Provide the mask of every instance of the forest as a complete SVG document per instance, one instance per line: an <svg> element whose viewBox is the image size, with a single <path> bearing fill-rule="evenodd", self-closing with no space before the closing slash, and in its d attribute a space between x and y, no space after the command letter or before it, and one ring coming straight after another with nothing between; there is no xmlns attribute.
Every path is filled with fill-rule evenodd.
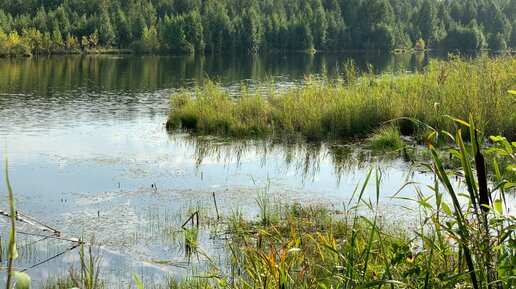
<svg viewBox="0 0 516 289"><path fill-rule="evenodd" d="M373 50L377 51L438 49L447 50L478 50L482 49L503 50L516 46L516 0L1 0L0 5L0 56L76 53L91 50L124 50L143 53L168 53L175 54L201 52L225 53L230 52L247 53L293 51L326 51Z"/></svg>

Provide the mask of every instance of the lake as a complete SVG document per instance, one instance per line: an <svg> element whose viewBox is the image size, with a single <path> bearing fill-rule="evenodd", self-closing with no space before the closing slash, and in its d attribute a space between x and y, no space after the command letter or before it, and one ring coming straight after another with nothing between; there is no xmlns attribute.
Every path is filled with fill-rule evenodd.
<svg viewBox="0 0 516 289"><path fill-rule="evenodd" d="M401 203L390 198L408 179L432 185L433 178L399 158L385 158L377 156L354 143L282 144L265 141L231 141L207 137L196 138L182 133L170 134L165 130L170 94L180 89L191 89L206 78L214 79L230 89L237 89L243 82L252 85L273 81L279 87L302 83L305 75L326 73L329 77L338 73L346 61L353 60L360 69L367 70L370 63L374 72L404 73L421 70L432 56L424 54L350 54L315 55L303 54L232 57L215 55L170 57L164 56L65 56L12 59L0 59L0 143L5 146L9 162L9 176L20 212L60 232L60 238L52 237L37 224L20 224L18 245L21 256L16 262L16 268L31 268L26 271L37 284L49 278L65 274L71 265L77 266L78 250L69 239L80 238L89 241L94 235L102 256L101 277L113 287L126 288L134 273L145 276L144 282L160 281L170 275L180 275L203 268L202 258L192 260L185 255L181 225L193 211L200 210L205 214L200 222L210 222L214 216L213 194L223 217L238 211L248 218L254 218L259 210L255 200L261 194L266 194L276 201L326 205L337 211L344 210L357 184L362 183L371 167L377 167L381 175L382 186L381 204L387 217L400 218L388 209ZM207 229L199 243L213 256L220 256L224 239ZM2 231L2 247L5 255L8 234L7 217L0 220ZM6 210L7 192L3 177L0 186L2 205L0 209ZM376 199L374 184L370 184L365 195ZM411 190L404 190L398 196L413 197ZM5 173L3 162L1 172Z"/></svg>

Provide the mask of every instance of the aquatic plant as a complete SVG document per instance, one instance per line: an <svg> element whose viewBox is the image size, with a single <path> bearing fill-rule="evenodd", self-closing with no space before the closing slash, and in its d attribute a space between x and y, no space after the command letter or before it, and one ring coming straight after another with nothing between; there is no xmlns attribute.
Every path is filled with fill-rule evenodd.
<svg viewBox="0 0 516 289"><path fill-rule="evenodd" d="M455 131L456 125L446 120L442 115L452 115L466 120L469 113L473 113L478 129L487 134L502 135L514 139L516 132L516 118L506 118L513 114L514 98L506 92L516 86L516 59L510 56L469 60L452 57L447 61L432 60L423 72L398 75L387 74L375 75L371 72L359 74L352 64L346 64L342 77L332 80L327 77L306 76L304 85L277 91L274 86L269 87L267 95L263 95L261 91L251 92L244 85L239 96L234 97L219 84L207 80L192 93L184 91L171 95L171 105L167 126L171 130L182 128L195 134L214 135L227 135L235 137L261 137L270 136L281 139L301 137L308 140L339 139L366 135L386 121L401 117L409 117L418 119L437 129ZM418 133L418 126L404 123L403 130Z"/></svg>
<svg viewBox="0 0 516 289"><path fill-rule="evenodd" d="M92 237L91 241L86 246L85 242L81 242L80 245L79 258L80 256L80 270L76 271L70 268L69 275L76 287L88 289L96 289L103 288L104 286L100 277L100 272L102 260L102 257L98 249L99 248L95 248L95 239Z"/></svg>
<svg viewBox="0 0 516 289"><path fill-rule="evenodd" d="M393 151L402 149L405 144L401 138L401 134L400 133L399 128L393 125L384 125L376 129L375 129L371 136L369 136L367 140L370 148L375 150L388 151Z"/></svg>

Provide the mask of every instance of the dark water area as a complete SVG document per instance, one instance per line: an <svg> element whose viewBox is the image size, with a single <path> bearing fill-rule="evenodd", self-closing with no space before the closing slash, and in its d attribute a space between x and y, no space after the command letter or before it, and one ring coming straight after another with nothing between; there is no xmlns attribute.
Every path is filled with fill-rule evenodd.
<svg viewBox="0 0 516 289"><path fill-rule="evenodd" d="M325 69L330 76L343 68L344 63L351 60L360 69L366 71L370 64L376 73L421 70L433 56L426 54L381 54L376 53L366 54L362 53L344 54L318 54L293 53L285 54L235 56L219 55L153 56L82 55L3 59L0 62L2 73L0 88L2 92L19 93L36 93L41 96L81 88L85 91L112 91L139 92L191 85L192 81L199 81L205 76L219 80L224 83L239 82L246 79L263 80L269 77L279 77L293 81L301 79L308 74L319 74Z"/></svg>
<svg viewBox="0 0 516 289"><path fill-rule="evenodd" d="M260 194L266 193L275 201L320 204L340 210L351 198L356 185L362 183L371 167L376 167L381 175L383 213L389 218L390 207L400 204L391 198L407 180L433 185L433 178L399 158L380 158L355 143L280 144L263 141L230 141L213 138L197 138L184 134L168 134L165 129L170 95L178 89L190 89L207 77L219 81L226 87L237 87L243 82L255 84L272 80L278 86L302 83L305 75L337 75L347 61L353 60L357 67L365 72L371 64L374 72L402 73L421 70L432 57L426 54L330 54L278 54L276 55L234 57L216 55L171 57L165 56L68 56L0 59L0 144L5 147L9 162L9 176L17 202L17 210L60 231L63 239L80 238L88 240L94 235L103 257L101 276L114 288L127 288L133 273L145 275L148 283L163 279L170 275L182 275L203 268L202 258L191 261L185 255L181 225L193 210L202 210L207 216L214 216L212 194L216 194L220 210L225 217L238 209L249 219L257 216L256 198ZM27 268L70 248L73 242L24 234L20 234L21 258L16 262L18 268ZM72 250L51 261L27 270L37 285L51 277L66 274L70 266L77 266L78 250ZM200 236L200 245L214 256L221 254L223 240L211 237L207 228L207 233ZM7 210L6 184L2 176L0 183L0 209ZM8 220L2 217L0 225L4 253L8 234ZM21 232L43 234L40 229L21 223ZM366 197L375 198L375 188L373 183L367 187ZM398 197L414 197L412 190L403 190ZM5 173L3 152L0 174Z"/></svg>

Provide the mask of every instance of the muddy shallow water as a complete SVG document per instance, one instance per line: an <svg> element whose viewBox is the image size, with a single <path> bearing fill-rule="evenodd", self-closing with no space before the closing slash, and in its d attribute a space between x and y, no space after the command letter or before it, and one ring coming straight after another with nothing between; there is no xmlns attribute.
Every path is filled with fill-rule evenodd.
<svg viewBox="0 0 516 289"><path fill-rule="evenodd" d="M278 63L269 60L235 61L241 67L224 70L224 63L215 64L209 59L103 57L0 60L0 143L5 144L9 161L9 175L19 211L61 232L61 239L52 238L39 227L20 223L18 246L21 256L16 262L16 268L23 269L38 265L26 271L38 285L51 277L65 274L71 266L77 267L79 248L67 251L75 245L70 238L81 238L89 242L94 235L102 256L101 275L111 287L126 288L134 273L143 276L145 284L162 280L169 276L200 272L207 266L203 256L188 258L184 248L184 234L181 226L194 210L201 210L201 229L199 244L215 262L224 265L224 240L221 227L213 224L216 215L213 202L213 192L223 220L236 211L248 218L256 218L258 207L256 200L260 194L267 194L274 202L322 204L338 212L344 210L357 184L362 183L371 167L378 167L381 177L380 212L387 218L407 223L407 215L400 216L398 207L408 203L389 198L408 180L429 184L433 183L432 177L398 158L380 159L353 143L337 143L286 145L260 141L227 141L211 138L196 138L183 134L168 134L165 129L169 94L178 88L191 86L204 71L210 76L218 76L233 86L244 80L274 78L280 86L302 81L303 73L319 73L330 60L308 59L304 56L298 61L307 64L298 68L298 62ZM415 69L423 63L411 58L407 60L390 60L390 68L401 63L407 65L401 71ZM1 218L0 223L4 257L8 233L7 219ZM0 185L0 209L7 209L5 180ZM366 189L366 198L376 199L374 181ZM414 197L414 190L408 188L399 193L398 197ZM174 67L183 67L185 71L171 73ZM37 264L64 252L63 254L41 265ZM0 171L4 176L5 168L2 164Z"/></svg>

